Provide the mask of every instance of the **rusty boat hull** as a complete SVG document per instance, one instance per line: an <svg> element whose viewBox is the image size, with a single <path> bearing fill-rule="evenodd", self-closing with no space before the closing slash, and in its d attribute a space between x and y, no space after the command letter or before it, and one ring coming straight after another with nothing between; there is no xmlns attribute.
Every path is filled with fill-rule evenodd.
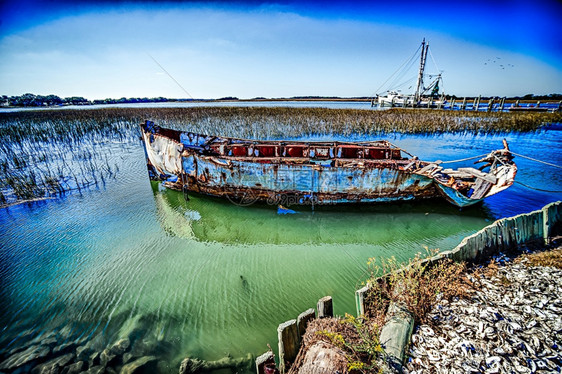
<svg viewBox="0 0 562 374"><path fill-rule="evenodd" d="M420 160L386 141L360 142L309 142L287 141L261 141L211 136L162 128L149 121L140 125L150 179L162 181L167 188L226 198L240 205L247 205L257 202L278 205L315 205L387 202L442 197L459 206L471 205L481 200L464 196L451 198L443 189L449 187L456 188L437 182L445 178L425 173L432 164Z"/></svg>

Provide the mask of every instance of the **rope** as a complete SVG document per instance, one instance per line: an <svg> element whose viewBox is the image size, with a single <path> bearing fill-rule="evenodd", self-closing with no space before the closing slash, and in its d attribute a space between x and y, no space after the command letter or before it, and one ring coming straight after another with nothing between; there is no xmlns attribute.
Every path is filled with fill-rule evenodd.
<svg viewBox="0 0 562 374"><path fill-rule="evenodd" d="M548 190L538 188L527 185L519 181L515 181L515 183L519 184L527 188L543 192L552 193L562 193L562 191Z"/></svg>
<svg viewBox="0 0 562 374"><path fill-rule="evenodd" d="M483 155L474 156L472 157L455 160L446 161L442 161L439 163L443 164L459 162L466 161L474 159L481 158L488 155L489 154L481 154ZM438 162L433 162L436 163Z"/></svg>
<svg viewBox="0 0 562 374"><path fill-rule="evenodd" d="M430 49L428 48L430 56L434 65L438 72L440 72L440 70L432 54Z"/></svg>
<svg viewBox="0 0 562 374"><path fill-rule="evenodd" d="M536 159L530 157L515 153L511 151L510 152L511 154L530 160L547 165L562 169L562 166L550 163Z"/></svg>
<svg viewBox="0 0 562 374"><path fill-rule="evenodd" d="M421 45L420 45L414 54L408 59L400 66L398 68L379 88L375 91L375 95L371 95L374 97L387 82L391 79L406 65L413 61L421 47Z"/></svg>

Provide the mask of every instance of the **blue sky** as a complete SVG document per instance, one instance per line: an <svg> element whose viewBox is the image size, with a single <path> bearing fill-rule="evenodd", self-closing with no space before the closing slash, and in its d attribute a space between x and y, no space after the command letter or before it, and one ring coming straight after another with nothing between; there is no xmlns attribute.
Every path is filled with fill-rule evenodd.
<svg viewBox="0 0 562 374"><path fill-rule="evenodd" d="M443 71L445 93L460 95L512 95L562 93L562 6L560 2L544 0L532 1L469 2L401 1L316 2L312 1L246 2L126 2L34 1L2 1L0 8L0 94L19 95L27 92L68 96L83 96L89 99L131 97L217 98L227 96L246 98L260 97L323 96L371 96L389 87L381 86L415 51L424 37L429 41L432 57L428 62L429 72ZM402 91L409 92L415 73L415 65L412 71L404 76Z"/></svg>

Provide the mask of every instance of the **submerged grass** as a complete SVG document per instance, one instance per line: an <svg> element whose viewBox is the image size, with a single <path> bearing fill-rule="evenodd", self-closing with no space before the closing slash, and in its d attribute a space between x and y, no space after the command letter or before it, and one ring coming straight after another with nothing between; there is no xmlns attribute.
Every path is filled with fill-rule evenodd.
<svg viewBox="0 0 562 374"><path fill-rule="evenodd" d="M562 122L562 113L495 113L400 109L382 111L349 109L268 107L195 107L191 108L122 108L35 110L0 113L0 204L43 197L74 189L78 190L93 185L105 184L107 178L114 177L119 168L108 161L107 142L133 143L137 141L139 134L138 124L148 119L161 126L213 135L247 138L272 139L297 137L309 135L381 135L392 132L407 133L440 133L447 132L480 133L519 132L536 131L546 124Z"/></svg>

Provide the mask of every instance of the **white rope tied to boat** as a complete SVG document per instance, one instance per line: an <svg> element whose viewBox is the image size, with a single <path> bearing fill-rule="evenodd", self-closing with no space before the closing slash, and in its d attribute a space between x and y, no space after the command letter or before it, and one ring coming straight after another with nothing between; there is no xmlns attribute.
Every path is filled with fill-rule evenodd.
<svg viewBox="0 0 562 374"><path fill-rule="evenodd" d="M467 161L469 160L481 158L488 155L487 153L481 155L470 157L456 160L444 161L440 161L440 160L433 162L435 163L444 164L449 163L453 163Z"/></svg>
<svg viewBox="0 0 562 374"><path fill-rule="evenodd" d="M562 193L562 191L553 190L549 190L538 188L528 185L516 180L514 182L522 186L530 189L539 191L543 192L552 193Z"/></svg>
<svg viewBox="0 0 562 374"><path fill-rule="evenodd" d="M510 151L511 154L533 161L547 165L558 168L562 169L562 166L550 163L536 159L526 156Z"/></svg>

